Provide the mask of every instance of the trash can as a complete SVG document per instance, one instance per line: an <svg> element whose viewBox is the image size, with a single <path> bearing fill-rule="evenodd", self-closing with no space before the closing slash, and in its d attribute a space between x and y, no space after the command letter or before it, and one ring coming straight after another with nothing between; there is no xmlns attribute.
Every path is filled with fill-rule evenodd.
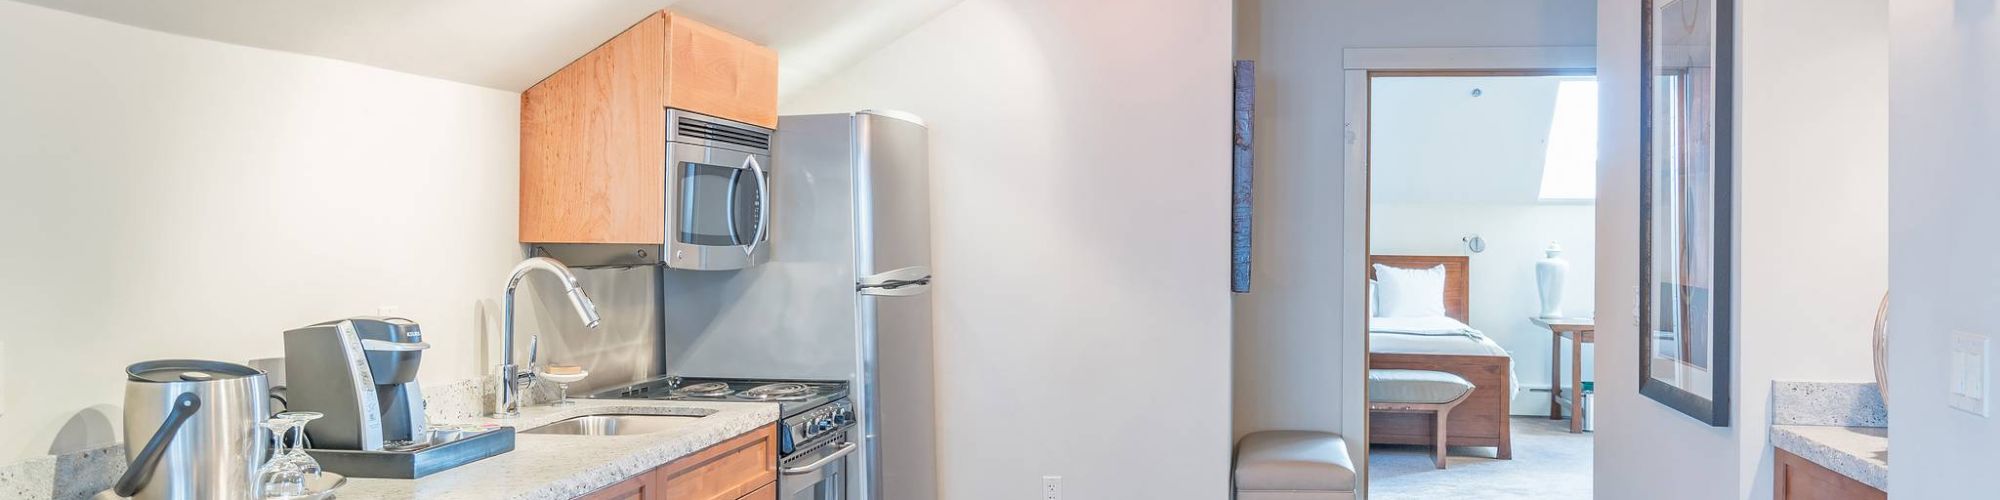
<svg viewBox="0 0 2000 500"><path fill-rule="evenodd" d="M1593 382L1586 381L1582 383L1583 386L1581 398L1582 412L1582 417L1581 430L1594 432L1594 405Z"/></svg>

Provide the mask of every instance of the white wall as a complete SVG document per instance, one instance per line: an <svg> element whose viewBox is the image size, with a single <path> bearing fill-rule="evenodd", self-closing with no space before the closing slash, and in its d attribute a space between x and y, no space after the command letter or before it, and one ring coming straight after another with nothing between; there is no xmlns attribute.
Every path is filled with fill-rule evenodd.
<svg viewBox="0 0 2000 500"><path fill-rule="evenodd" d="M1043 475L1063 475L1067 498L1225 499L1230 461L1230 315L1228 291L1230 4L1221 0L1137 1L967 0L857 65L787 100L784 114L884 108L912 111L930 123L933 170L936 288L940 498L990 499L1035 497Z"/></svg>
<svg viewBox="0 0 2000 500"><path fill-rule="evenodd" d="M455 381L480 374L479 332L490 330L503 275L521 251L515 242L518 95L328 60L169 35L0 0L0 108L0 255L11 264L0 283L0 338L5 344L0 366L5 402L0 405L0 463L117 440L126 365L140 360L183 357L239 361L280 355L282 330L391 306L424 323L431 344L422 375L426 382Z"/></svg>
<svg viewBox="0 0 2000 500"><path fill-rule="evenodd" d="M1594 309L1595 262L1594 207L1581 204L1493 204L1373 203L1370 243L1376 255L1470 255L1471 315L1469 324L1482 331L1511 353L1522 390L1511 402L1513 415L1548 415L1548 393L1526 390L1532 388L1547 389L1550 375L1550 332L1528 321L1541 311L1534 265L1551 240L1561 244L1572 269L1564 280L1566 294L1562 311L1569 316L1588 317ZM1469 234L1481 234L1488 244L1484 253L1470 254L1460 238ZM1585 345L1584 380L1592 380L1592 345ZM1564 343L1564 360L1571 356L1568 344ZM1570 364L1562 362L1566 382Z"/></svg>
<svg viewBox="0 0 2000 500"><path fill-rule="evenodd" d="M1343 375L1350 368L1341 361L1340 308L1332 306L1350 298L1340 287L1344 180L1344 76L1341 60L1343 49L1371 47L1588 46L1593 44L1592 3L1588 0L1530 0L1506 2L1475 0L1411 0L1390 2L1355 0L1238 0L1257 16L1257 23L1241 22L1237 33L1239 50L1258 59L1256 207L1253 292L1235 299L1235 434L1271 429L1344 430L1344 406L1355 414L1349 433L1358 431L1361 396L1341 390Z"/></svg>
<svg viewBox="0 0 2000 500"><path fill-rule="evenodd" d="M1870 335L1875 307L1887 285L1887 2L1883 0L1769 0L1739 3L1738 186L1734 407L1729 428L1711 428L1636 393L1637 341L1631 314L1637 277L1631 259L1600 259L1598 301L1601 311L1628 311L1622 321L1599 320L1597 497L1611 499L1770 498L1769 390L1772 380L1870 381ZM1599 249L1603 255L1637 255L1637 69L1639 11L1633 2L1601 1L1599 58L1601 94Z"/></svg>
<svg viewBox="0 0 2000 500"><path fill-rule="evenodd" d="M1991 443L2000 442L2000 414L1982 417L1948 408L1950 334L1956 331L1988 336L2000 335L2000 317L1992 313L2000 300L2000 267L1992 249L1999 243L1989 221L2000 209L1992 187L2000 184L2000 170L1993 166L1992 139L2000 133L2000 100L1991 95L2000 79L2000 62L1992 55L2000 46L2000 18L1993 3L1943 0L1894 0L1890 7L1890 159L1895 167L1889 176L1892 313L1889 364L1893 463L1889 482L1892 498L1955 499L1990 497L1999 485L1991 467L1997 457Z"/></svg>

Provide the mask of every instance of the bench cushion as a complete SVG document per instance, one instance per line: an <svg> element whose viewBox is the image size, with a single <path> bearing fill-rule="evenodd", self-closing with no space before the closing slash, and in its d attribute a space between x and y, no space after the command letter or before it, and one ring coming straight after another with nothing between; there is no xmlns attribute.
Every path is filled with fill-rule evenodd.
<svg viewBox="0 0 2000 500"><path fill-rule="evenodd" d="M1370 402L1385 403L1441 404L1456 400L1476 388L1473 384L1458 375L1442 371L1395 369L1370 369L1368 384Z"/></svg>
<svg viewBox="0 0 2000 500"><path fill-rule="evenodd" d="M1238 445L1234 476L1235 486L1240 498L1259 498L1242 496L1257 492L1279 493L1284 495L1262 497L1267 498L1351 498L1351 496L1326 496L1309 494L1315 492L1339 492L1351 495L1355 488L1355 471L1344 441L1338 434L1312 431L1265 431L1246 435Z"/></svg>

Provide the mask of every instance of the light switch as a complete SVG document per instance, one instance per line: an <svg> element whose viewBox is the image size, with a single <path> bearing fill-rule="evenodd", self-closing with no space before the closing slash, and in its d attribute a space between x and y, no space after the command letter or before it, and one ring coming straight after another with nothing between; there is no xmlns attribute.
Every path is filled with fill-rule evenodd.
<svg viewBox="0 0 2000 500"><path fill-rule="evenodd" d="M1988 415L1987 395L1989 343L1987 336L1954 331L1951 343L1949 405L1954 408L1984 417Z"/></svg>

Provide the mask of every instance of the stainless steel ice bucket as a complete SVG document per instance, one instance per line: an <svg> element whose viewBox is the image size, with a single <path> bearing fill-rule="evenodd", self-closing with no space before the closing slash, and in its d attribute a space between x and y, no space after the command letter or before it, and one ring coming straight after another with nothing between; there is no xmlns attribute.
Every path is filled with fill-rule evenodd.
<svg viewBox="0 0 2000 500"><path fill-rule="evenodd" d="M252 499L253 479L270 443L258 424L270 416L268 379L263 371L232 363L196 360L157 360L129 365L123 422L128 469L112 490L118 495L142 500L221 499Z"/></svg>

